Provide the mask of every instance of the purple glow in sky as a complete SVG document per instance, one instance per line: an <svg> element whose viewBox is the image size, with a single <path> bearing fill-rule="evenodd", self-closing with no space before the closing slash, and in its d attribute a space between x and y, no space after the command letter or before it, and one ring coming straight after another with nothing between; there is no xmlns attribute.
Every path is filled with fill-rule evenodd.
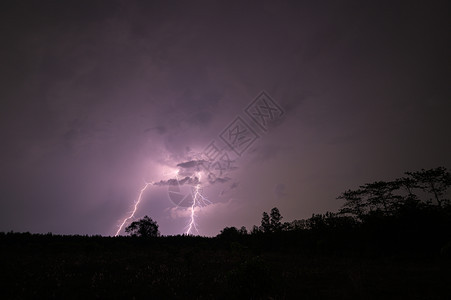
<svg viewBox="0 0 451 300"><path fill-rule="evenodd" d="M212 236L227 226L251 226L260 222L262 212L277 206L286 220L305 218L314 213L337 210L342 203L335 199L342 191L370 181L398 178L405 171L442 166L451 168L451 141L449 137L451 106L450 1L433 1L425 3L397 2L328 1L319 3L291 1L3 1L0 5L0 100L1 169L0 231L26 231L43 233L115 235L119 223L127 217L146 182L157 183L143 193L135 218L149 216L158 222L162 235L184 233L190 212L187 206L176 206L169 196L170 184L166 184L178 169L180 178L190 177L197 165L191 165L214 139L226 147L220 135L238 116L250 124L259 138L242 153L233 157L233 167L217 181L202 177L204 193L212 203L196 209L199 234ZM264 89L283 110L283 118L270 124L267 130L253 122L245 110Z"/></svg>

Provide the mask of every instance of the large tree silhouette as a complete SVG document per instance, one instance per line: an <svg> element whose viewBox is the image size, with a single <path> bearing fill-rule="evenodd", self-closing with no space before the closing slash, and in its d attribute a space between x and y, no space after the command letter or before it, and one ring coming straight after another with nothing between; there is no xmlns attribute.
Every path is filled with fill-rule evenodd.
<svg viewBox="0 0 451 300"><path fill-rule="evenodd" d="M261 223L260 230L266 233L272 232L271 231L271 229L270 218L268 214L269 213L263 212L262 217Z"/></svg>
<svg viewBox="0 0 451 300"><path fill-rule="evenodd" d="M438 206L442 206L443 202L448 200L443 198L445 194L447 189L451 186L451 177L450 173L446 171L446 168L442 167L437 168L428 170L422 169L421 171L411 172L406 172L416 183L415 187L416 187L432 195Z"/></svg>
<svg viewBox="0 0 451 300"><path fill-rule="evenodd" d="M125 232L130 234L131 236L150 237L155 237L160 236L160 233L158 229L159 227L156 221L154 221L149 217L147 215L141 219L137 221L132 222L130 225L125 228Z"/></svg>
<svg viewBox="0 0 451 300"><path fill-rule="evenodd" d="M271 209L270 214L266 213L268 212L263 212L262 216L261 225L257 230L256 226L252 231L253 233L262 232L266 233L282 231L283 227L283 224L281 223L282 217L278 208L276 207L275 207Z"/></svg>
<svg viewBox="0 0 451 300"><path fill-rule="evenodd" d="M348 190L342 193L338 198L346 201L340 211L341 214L352 215L361 220L369 215L392 215L397 213L404 207L414 207L418 205L428 206L435 205L439 207L449 204L449 199L445 198L447 190L451 185L451 175L443 166L438 168L413 172L406 172L407 177L398 178L392 181L378 181L362 185L356 190ZM419 195L415 192L422 191Z"/></svg>
<svg viewBox="0 0 451 300"><path fill-rule="evenodd" d="M271 229L273 232L277 232L282 230L282 225L281 221L283 217L282 217L278 208L276 207L275 207L271 209L270 216L270 221Z"/></svg>

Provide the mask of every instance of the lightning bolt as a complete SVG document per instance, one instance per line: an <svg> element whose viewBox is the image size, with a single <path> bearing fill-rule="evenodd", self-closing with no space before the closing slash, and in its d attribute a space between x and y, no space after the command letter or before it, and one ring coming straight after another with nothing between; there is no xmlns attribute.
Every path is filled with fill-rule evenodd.
<svg viewBox="0 0 451 300"><path fill-rule="evenodd" d="M150 182L148 183L146 182L144 187L142 188L136 201L135 202L133 210L127 218L125 218L119 227L115 235L116 236L118 236L124 225L127 221L134 217L135 214L140 202L141 202L143 194L148 187L154 183Z"/></svg>
<svg viewBox="0 0 451 300"><path fill-rule="evenodd" d="M190 219L187 230L185 233L189 235L190 233L191 235L194 230L198 235L199 233L195 219L196 217L195 212L195 208L198 207L202 207L212 203L203 195L203 191L201 187L201 175L198 171L197 176L199 178L199 182L193 187L192 192L192 197L193 201L191 206L190 209Z"/></svg>
<svg viewBox="0 0 451 300"><path fill-rule="evenodd" d="M191 211L190 220L186 234L190 234L193 228L195 229L197 233L199 233L197 227L195 220L195 214L196 198L193 198L193 202L191 208L190 207Z"/></svg>
<svg viewBox="0 0 451 300"><path fill-rule="evenodd" d="M193 232L199 233L196 222L196 212L195 214L196 207L202 207L212 203L203 195L203 190L201 184L201 173L197 172L198 181L196 185L192 187L191 193L193 201L190 207L190 220L187 226L186 234L193 234ZM141 189L137 199L134 204L133 209L130 213L129 216L124 219L119 226L115 235L113 236L118 236L124 226L129 220L133 218L135 214L142 199L143 194L148 188L150 186L156 184L153 182L145 182L145 184L142 189ZM176 171L175 174L177 181L178 179L178 171Z"/></svg>

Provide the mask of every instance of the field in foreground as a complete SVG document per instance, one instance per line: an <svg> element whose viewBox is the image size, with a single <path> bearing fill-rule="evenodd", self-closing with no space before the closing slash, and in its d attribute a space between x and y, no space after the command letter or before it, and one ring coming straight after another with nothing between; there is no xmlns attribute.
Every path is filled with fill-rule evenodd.
<svg viewBox="0 0 451 300"><path fill-rule="evenodd" d="M187 236L163 237L151 239L123 237L32 235L28 234L10 233L0 235L0 282L3 299L39 298L102 298L209 299L213 298L226 299L234 298L253 299L348 299L352 298L381 299L447 299L451 294L451 259L438 255L379 254L370 252L346 251L335 253L324 251L320 243L308 249L299 244L284 243L285 236L276 238L245 237L238 241Z"/></svg>

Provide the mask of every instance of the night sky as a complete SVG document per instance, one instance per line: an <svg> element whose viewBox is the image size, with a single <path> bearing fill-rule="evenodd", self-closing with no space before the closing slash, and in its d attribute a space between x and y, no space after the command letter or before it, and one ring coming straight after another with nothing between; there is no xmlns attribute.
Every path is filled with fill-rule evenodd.
<svg viewBox="0 0 451 300"><path fill-rule="evenodd" d="M213 236L226 226L251 226L260 222L262 212L277 206L286 221L310 217L314 213L336 211L343 203L335 198L342 192L376 180L389 180L402 176L403 172L442 166L451 168L451 34L449 1L407 1L403 3L392 1L292 1L1 1L0 8L0 139L0 231L27 231L39 233L114 235L121 221L127 217L146 182L154 182L144 193L134 219L147 215L158 222L162 235L186 232L190 211L186 205L176 206L169 195L175 179L180 179L180 194L187 193L198 180L211 204L196 209L199 235ZM216 177L196 176L196 170L206 169L205 149L212 141L230 158L228 168ZM258 102L262 91L281 109L261 128L244 110ZM247 137L238 140L250 146L237 155L222 140L237 123L246 124L258 138L250 143Z"/></svg>

